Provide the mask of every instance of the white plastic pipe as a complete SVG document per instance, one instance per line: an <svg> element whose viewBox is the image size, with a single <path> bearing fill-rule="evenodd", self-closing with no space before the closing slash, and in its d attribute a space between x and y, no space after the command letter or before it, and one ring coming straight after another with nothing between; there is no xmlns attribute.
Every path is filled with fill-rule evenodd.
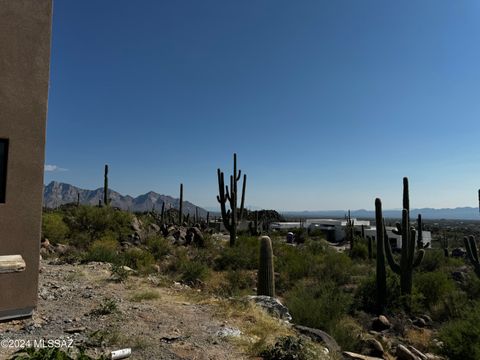
<svg viewBox="0 0 480 360"><path fill-rule="evenodd" d="M127 348L123 349L114 351L111 352L111 359L114 360L123 359L128 358L131 354L131 348Z"/></svg>

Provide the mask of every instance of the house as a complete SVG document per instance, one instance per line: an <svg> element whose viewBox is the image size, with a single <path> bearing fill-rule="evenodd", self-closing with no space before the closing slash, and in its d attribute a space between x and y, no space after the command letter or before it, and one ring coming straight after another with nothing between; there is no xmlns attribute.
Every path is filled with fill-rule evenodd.
<svg viewBox="0 0 480 360"><path fill-rule="evenodd" d="M37 299L43 182L45 133L49 76L52 4L51 0L0 0L0 202L0 320L30 316L36 305Z"/></svg>

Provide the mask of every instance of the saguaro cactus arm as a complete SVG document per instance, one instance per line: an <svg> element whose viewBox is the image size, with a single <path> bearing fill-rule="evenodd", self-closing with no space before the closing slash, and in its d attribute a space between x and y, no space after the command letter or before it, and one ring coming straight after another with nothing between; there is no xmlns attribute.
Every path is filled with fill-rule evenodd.
<svg viewBox="0 0 480 360"><path fill-rule="evenodd" d="M470 235L469 237L464 237L464 242L467 253L467 256L471 263L474 267L475 272L478 277L480 277L480 264L477 247L474 236Z"/></svg>
<svg viewBox="0 0 480 360"><path fill-rule="evenodd" d="M396 274L400 275L401 271L400 264L395 261L392 251L391 246L386 228L383 221L384 241L386 258L388 263L390 267Z"/></svg>

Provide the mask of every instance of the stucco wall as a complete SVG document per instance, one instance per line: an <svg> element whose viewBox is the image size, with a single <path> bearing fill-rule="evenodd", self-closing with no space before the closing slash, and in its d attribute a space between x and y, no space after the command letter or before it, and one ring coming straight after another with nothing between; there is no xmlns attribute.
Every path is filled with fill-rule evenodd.
<svg viewBox="0 0 480 360"><path fill-rule="evenodd" d="M0 138L9 138L9 155L6 191L6 202L0 205L0 255L8 255L21 254L26 263L26 272L11 274L0 274L0 317L7 312L18 309L27 309L36 305L37 291L43 181L44 151L49 73L52 5L51 0L0 0Z"/></svg>

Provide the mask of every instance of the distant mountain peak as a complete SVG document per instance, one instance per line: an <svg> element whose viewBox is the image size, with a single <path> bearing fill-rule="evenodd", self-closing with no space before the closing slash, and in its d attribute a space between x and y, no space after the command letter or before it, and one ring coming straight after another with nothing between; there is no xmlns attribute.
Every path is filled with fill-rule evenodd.
<svg viewBox="0 0 480 360"><path fill-rule="evenodd" d="M99 200L103 201L103 188L98 188L94 190L90 190L79 188L70 184L55 181L51 181L48 185L44 186L44 196L43 203L46 208L54 208L67 203L76 203L78 195L80 195L80 204L98 205ZM127 195L123 195L111 189L109 191L111 205L129 211L150 211L153 209L160 210L164 202L166 208L179 208L179 199L167 195L159 194L153 191L134 197ZM195 214L196 205L187 201L183 201L183 208L185 213ZM207 212L204 208L198 207L199 215L204 218Z"/></svg>

